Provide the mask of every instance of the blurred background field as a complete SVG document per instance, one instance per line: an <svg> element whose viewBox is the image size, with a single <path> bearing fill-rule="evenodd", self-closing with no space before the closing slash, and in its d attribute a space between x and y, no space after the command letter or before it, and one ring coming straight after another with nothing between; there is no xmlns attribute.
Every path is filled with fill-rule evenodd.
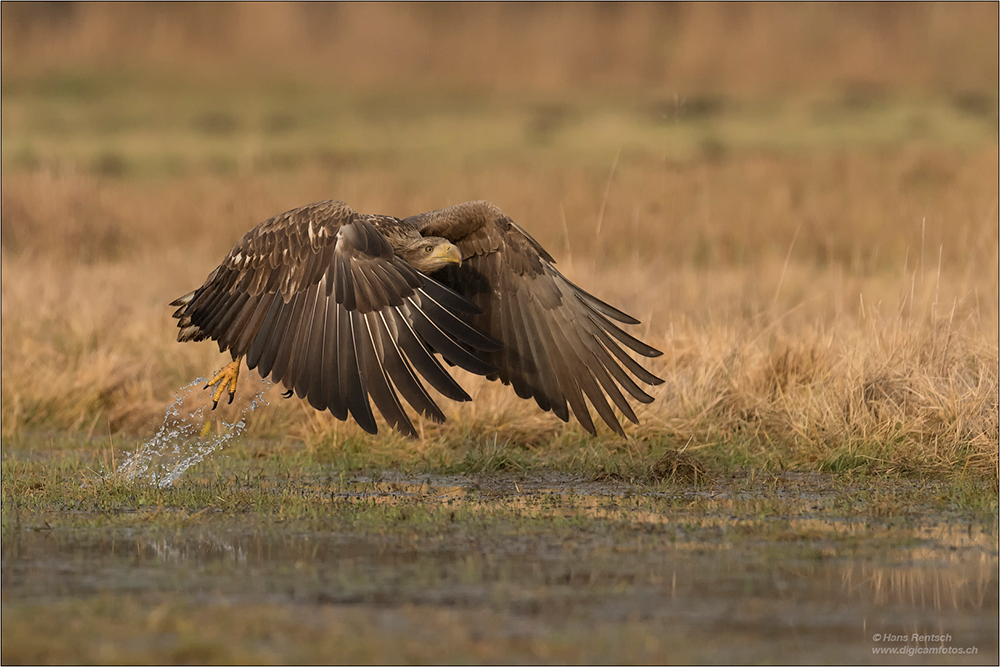
<svg viewBox="0 0 1000 667"><path fill-rule="evenodd" d="M194 4L4 3L2 10L2 431L5 444L35 442L41 433L70 434L103 446L111 433L139 439L157 429L174 391L225 362L212 343L178 345L167 302L199 285L242 233L275 213L319 199L340 198L360 210L404 216L480 197L495 202L550 249L569 278L643 320L639 332L665 353L651 367L666 381L632 433L637 447L685 446L727 462L825 470L860 469L997 475L998 201L998 9L987 3L853 4ZM462 376L476 403L444 406L451 418L444 427L426 423L421 443L381 435L371 446L397 465L461 455L470 440L498 433L519 448L619 447L606 432L592 442L580 429L518 402L511 391ZM271 392L270 405L256 412L250 435L333 449L360 430Z"/></svg>

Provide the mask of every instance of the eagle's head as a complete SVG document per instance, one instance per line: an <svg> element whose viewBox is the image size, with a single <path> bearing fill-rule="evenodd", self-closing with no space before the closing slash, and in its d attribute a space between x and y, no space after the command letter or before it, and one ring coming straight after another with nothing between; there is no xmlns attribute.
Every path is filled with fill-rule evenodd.
<svg viewBox="0 0 1000 667"><path fill-rule="evenodd" d="M416 269L428 275L452 263L461 264L462 258L460 249L446 239L439 237L420 237L395 250L406 262Z"/></svg>

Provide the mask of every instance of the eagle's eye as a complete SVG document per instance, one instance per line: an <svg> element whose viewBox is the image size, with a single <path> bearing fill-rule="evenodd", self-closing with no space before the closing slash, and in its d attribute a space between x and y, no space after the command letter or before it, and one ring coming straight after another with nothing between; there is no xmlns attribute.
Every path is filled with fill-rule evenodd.
<svg viewBox="0 0 1000 667"><path fill-rule="evenodd" d="M428 245L426 246L425 247L425 252L429 253L433 251L433 247L432 245Z"/></svg>

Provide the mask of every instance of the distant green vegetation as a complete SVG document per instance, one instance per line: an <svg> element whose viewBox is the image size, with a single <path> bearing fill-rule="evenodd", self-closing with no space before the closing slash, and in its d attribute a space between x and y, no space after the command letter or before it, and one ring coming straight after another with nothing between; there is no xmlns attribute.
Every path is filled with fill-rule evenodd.
<svg viewBox="0 0 1000 667"><path fill-rule="evenodd" d="M656 156L668 160L718 159L731 153L836 150L846 146L872 148L918 142L951 148L971 147L997 141L997 102L992 97L862 97L851 95L811 95L758 101L724 97L622 98L582 97L554 102L542 98L444 94L352 94L288 84L279 90L225 85L207 87L173 81L137 81L105 75L62 75L4 83L2 160L5 168L30 169L43 165L70 166L107 177L172 177L205 171L221 174L286 172L318 167L387 162L451 164L469 160L507 161L525 159L605 165L615 154Z"/></svg>

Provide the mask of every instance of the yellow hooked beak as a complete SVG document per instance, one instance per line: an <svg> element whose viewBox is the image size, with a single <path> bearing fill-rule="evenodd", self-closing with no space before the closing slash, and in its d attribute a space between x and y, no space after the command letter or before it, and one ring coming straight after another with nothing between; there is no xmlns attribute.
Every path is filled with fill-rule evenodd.
<svg viewBox="0 0 1000 667"><path fill-rule="evenodd" d="M448 243L440 246L434 250L433 257L447 263L456 263L461 265L462 261L462 256L458 247L453 244Z"/></svg>

